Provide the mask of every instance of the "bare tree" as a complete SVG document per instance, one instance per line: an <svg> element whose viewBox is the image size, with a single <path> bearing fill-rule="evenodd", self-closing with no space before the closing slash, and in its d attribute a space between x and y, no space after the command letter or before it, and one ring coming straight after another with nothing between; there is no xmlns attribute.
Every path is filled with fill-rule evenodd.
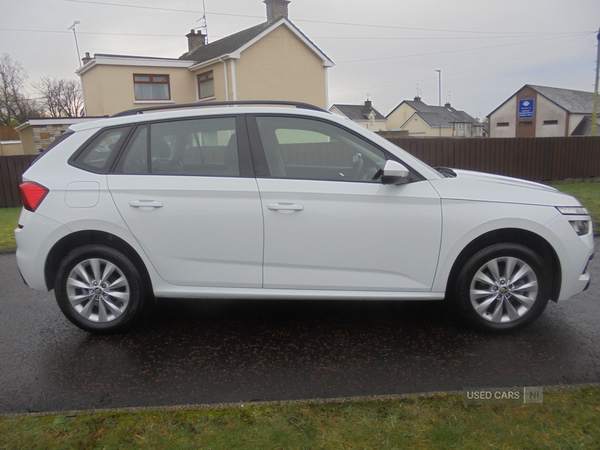
<svg viewBox="0 0 600 450"><path fill-rule="evenodd" d="M46 76L41 78L38 83L33 83L33 86L40 96L38 100L41 108L45 114L51 117L76 117L83 116L84 108L81 86L78 81L72 80L53 78Z"/></svg>
<svg viewBox="0 0 600 450"><path fill-rule="evenodd" d="M28 77L28 74L18 61L14 61L6 52L0 56L0 123L7 125L13 125L21 123L25 121L30 117L38 117L39 113L36 107L35 101L27 98L23 92L25 82Z"/></svg>

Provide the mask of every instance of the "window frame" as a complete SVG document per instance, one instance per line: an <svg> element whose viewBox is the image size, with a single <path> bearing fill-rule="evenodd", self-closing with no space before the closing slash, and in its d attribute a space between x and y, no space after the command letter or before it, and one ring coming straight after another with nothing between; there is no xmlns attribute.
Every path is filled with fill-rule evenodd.
<svg viewBox="0 0 600 450"><path fill-rule="evenodd" d="M160 102L171 101L172 99L170 87L170 75L166 74L149 74L133 73L134 92L134 96L135 102ZM137 98L136 85L138 84L162 85L166 84L167 88L168 98ZM151 81L137 81L135 77L149 77ZM166 76L166 81L153 81L153 77L160 78L165 78Z"/></svg>
<svg viewBox="0 0 600 450"><path fill-rule="evenodd" d="M198 99L200 101L204 101L216 98L214 82L214 71L210 70L196 75L196 83ZM212 80L212 94L203 97L201 94L202 90L201 88L201 84L211 82ZM207 78L201 81L200 78L205 75Z"/></svg>
<svg viewBox="0 0 600 450"><path fill-rule="evenodd" d="M68 160L68 164L72 166L88 172L99 174L107 174L111 172L115 162L121 155L123 146L128 141L132 129L132 125L121 125L118 126L102 128L82 144L79 148ZM85 164L83 160L92 149L93 145L104 133L113 131L123 129L123 133L118 140L107 161L103 168L99 168Z"/></svg>
<svg viewBox="0 0 600 450"><path fill-rule="evenodd" d="M336 180L305 178L293 178L272 176L269 167L263 145L257 119L261 117L281 118L282 117L309 120L322 123L339 129L351 134L354 138L367 143L384 154L386 161L391 160L396 161L404 165L409 171L409 175L405 184L425 180L425 178L416 171L409 165L376 143L368 139L351 129L331 121L321 118L291 114L248 114L246 117L248 133L252 152L252 156L254 164L254 170L256 178L275 178L283 180L298 181L321 182L362 183L372 184L372 181L354 180ZM381 184L381 178L375 182Z"/></svg>
<svg viewBox="0 0 600 450"><path fill-rule="evenodd" d="M150 161L148 161L148 172L142 173L123 173L123 165L126 160L133 138L137 136L137 130L147 126L148 136L151 136L152 125L196 120L201 119L235 119L239 170L239 174L235 177L244 178L255 178L254 168L248 136L246 132L246 119L244 115L236 114L228 114L226 115L197 115L185 117L152 121L144 121L134 124L128 135L127 141L121 144L118 158L112 164L111 174L122 176L157 176L180 177L225 177L221 175L173 174L157 174L151 172ZM151 152L151 146L146 150Z"/></svg>

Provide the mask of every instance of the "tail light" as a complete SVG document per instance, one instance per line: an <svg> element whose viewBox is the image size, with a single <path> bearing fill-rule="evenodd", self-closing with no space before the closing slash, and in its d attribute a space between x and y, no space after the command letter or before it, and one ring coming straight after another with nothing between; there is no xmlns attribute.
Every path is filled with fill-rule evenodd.
<svg viewBox="0 0 600 450"><path fill-rule="evenodd" d="M33 212L37 209L48 193L49 191L47 188L39 184L32 182L23 182L19 187L22 200L24 208L28 210Z"/></svg>

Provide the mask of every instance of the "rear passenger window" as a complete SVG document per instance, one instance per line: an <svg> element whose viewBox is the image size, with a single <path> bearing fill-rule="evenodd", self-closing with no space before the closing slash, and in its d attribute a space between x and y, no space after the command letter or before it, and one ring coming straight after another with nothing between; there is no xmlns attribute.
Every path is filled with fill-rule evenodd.
<svg viewBox="0 0 600 450"><path fill-rule="evenodd" d="M126 149L118 172L128 174L182 175L211 176L240 176L235 118L207 118L166 122L144 125L137 128Z"/></svg>
<svg viewBox="0 0 600 450"><path fill-rule="evenodd" d="M119 128L107 129L100 133L79 152L73 160L72 164L82 169L98 173L107 173L116 157L117 151L128 132L130 127L121 127Z"/></svg>

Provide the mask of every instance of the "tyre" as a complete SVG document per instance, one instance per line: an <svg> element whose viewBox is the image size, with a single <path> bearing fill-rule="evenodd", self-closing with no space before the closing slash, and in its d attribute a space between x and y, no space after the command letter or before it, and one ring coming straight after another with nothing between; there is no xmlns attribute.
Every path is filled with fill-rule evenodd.
<svg viewBox="0 0 600 450"><path fill-rule="evenodd" d="M503 243L490 246L480 251L470 258L460 273L456 287L455 297L460 311L470 324L477 329L489 332L502 332L515 330L529 324L539 317L547 305L551 291L549 272L538 254L523 245Z"/></svg>
<svg viewBox="0 0 600 450"><path fill-rule="evenodd" d="M142 312L145 303L143 282L139 271L132 261L118 250L101 245L86 245L78 248L69 253L60 264L55 283L55 296L61 310L72 323L87 331L95 333L110 333L122 331L132 325Z"/></svg>

